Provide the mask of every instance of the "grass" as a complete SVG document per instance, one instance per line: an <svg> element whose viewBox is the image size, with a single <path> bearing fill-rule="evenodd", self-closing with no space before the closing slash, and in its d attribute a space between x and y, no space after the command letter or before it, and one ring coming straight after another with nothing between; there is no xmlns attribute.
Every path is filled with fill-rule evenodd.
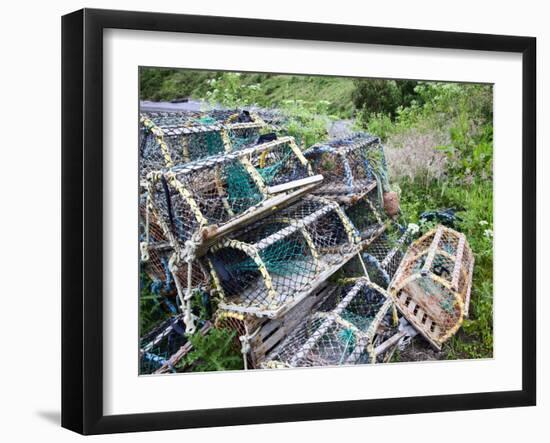
<svg viewBox="0 0 550 443"><path fill-rule="evenodd" d="M289 99L300 102L305 106L317 104L321 100L327 102L327 114L340 118L351 118L354 110L352 95L355 88L352 78L287 75L253 74L244 73L240 74L214 72L208 71L193 71L155 68L147 68L140 71L140 95L142 100L168 101L179 98L186 97L197 99L203 99L208 98L207 93L217 89L220 93L227 89L227 95L220 94L216 95L216 99L225 104L246 104L234 102L237 98L249 105L256 104L266 107L282 107Z"/></svg>

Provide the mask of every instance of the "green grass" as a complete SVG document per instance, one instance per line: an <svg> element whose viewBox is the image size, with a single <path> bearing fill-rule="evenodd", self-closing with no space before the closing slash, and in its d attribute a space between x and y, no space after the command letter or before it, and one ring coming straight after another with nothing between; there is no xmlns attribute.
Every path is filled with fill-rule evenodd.
<svg viewBox="0 0 550 443"><path fill-rule="evenodd" d="M220 94L214 97L225 104L251 105L256 104L266 107L281 107L289 100L301 102L307 105L317 104L321 100L327 102L327 114L336 116L340 118L350 118L354 110L352 95L355 88L353 80L349 78L288 75L258 74L238 74L204 71L197 71L155 68L142 68L140 75L140 96L142 100L167 101L184 97L189 97L197 99L208 99L207 92L211 92L216 89L220 92L227 88L228 96ZM240 99L241 103L235 103L236 99ZM238 76L238 81L233 80Z"/></svg>

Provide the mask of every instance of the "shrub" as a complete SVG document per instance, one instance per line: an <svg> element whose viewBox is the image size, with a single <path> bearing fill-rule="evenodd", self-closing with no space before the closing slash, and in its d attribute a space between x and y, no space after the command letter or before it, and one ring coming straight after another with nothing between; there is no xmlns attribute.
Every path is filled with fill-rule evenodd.
<svg viewBox="0 0 550 443"><path fill-rule="evenodd" d="M197 333L189 338L190 341L193 346L193 350L186 355L180 362L179 367L190 367L191 371L195 372L232 370L243 369L243 362L242 355L236 344L236 332L223 329L218 329L214 328L204 335Z"/></svg>

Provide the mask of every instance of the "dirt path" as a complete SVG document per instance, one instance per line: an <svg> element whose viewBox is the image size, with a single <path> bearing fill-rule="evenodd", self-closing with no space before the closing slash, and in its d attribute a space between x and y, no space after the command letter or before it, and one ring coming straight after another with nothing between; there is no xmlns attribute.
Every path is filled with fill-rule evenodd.
<svg viewBox="0 0 550 443"><path fill-rule="evenodd" d="M353 131L352 126L354 121L350 120L338 120L327 123L327 130L330 138L342 138L350 135Z"/></svg>

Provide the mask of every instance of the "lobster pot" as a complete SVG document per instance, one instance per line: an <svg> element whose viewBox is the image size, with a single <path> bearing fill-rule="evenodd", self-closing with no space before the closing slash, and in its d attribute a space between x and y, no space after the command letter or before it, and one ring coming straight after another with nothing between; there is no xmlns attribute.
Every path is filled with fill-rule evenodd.
<svg viewBox="0 0 550 443"><path fill-rule="evenodd" d="M273 351L287 336L289 332L296 328L306 316L328 297L336 288L332 286L325 286L303 300L285 314L279 318L262 318L238 312L219 309L216 314L215 327L235 331L235 346L242 347L241 337L246 338L249 344L249 349L245 356L248 368L259 368L261 364L269 353Z"/></svg>
<svg viewBox="0 0 550 443"><path fill-rule="evenodd" d="M336 198L343 198L355 195L360 195L371 190L379 183L381 188L387 185L387 179L386 166L383 148L379 138L363 133L359 133L347 138L337 139L318 145L313 146L304 153L305 157L309 160L315 173L324 176L323 185L314 192Z"/></svg>
<svg viewBox="0 0 550 443"><path fill-rule="evenodd" d="M348 260L357 252L358 239L352 225L339 206L333 202L313 197L306 197L299 203L270 216L238 233L231 238L223 240L211 248L207 256L212 272L213 280L223 301L220 305L225 309L254 314L260 316L276 317L307 295Z"/></svg>
<svg viewBox="0 0 550 443"><path fill-rule="evenodd" d="M384 224L384 213L377 196L376 187L359 197L353 198L352 200L346 199L336 199L343 207L346 214L352 222L363 240L367 240L372 237L375 232ZM326 197L334 200L331 196Z"/></svg>
<svg viewBox="0 0 550 443"><path fill-rule="evenodd" d="M169 372L175 372L176 370L170 363L170 357L174 355L187 341L185 334L185 327L181 315L176 315L166 320L152 330L143 335L140 341L139 375L152 374L167 366Z"/></svg>
<svg viewBox="0 0 550 443"><path fill-rule="evenodd" d="M214 156L207 159L185 164L164 174L158 173L149 175L149 193L163 225L167 227L175 240L181 244L190 239L194 233L209 226L215 231L244 215L254 211L261 212L261 204L269 200L275 192L273 186L309 177L311 173L308 163L297 150L291 137L286 137L232 153ZM277 205L283 205L283 201L279 200Z"/></svg>
<svg viewBox="0 0 550 443"><path fill-rule="evenodd" d="M142 176L152 171L173 167L180 164L201 159L225 152L231 152L255 144L260 135L260 130L267 126L259 117L240 113L226 116L227 121L221 120L224 115L177 113L169 114L142 114L140 121L140 153Z"/></svg>
<svg viewBox="0 0 550 443"><path fill-rule="evenodd" d="M223 123L234 114L238 113L238 110L219 110L201 111L181 110L179 111L165 111L161 112L149 111L142 112L141 116L150 119L156 126L161 127L193 126L193 124L197 124L201 119L208 118L217 123Z"/></svg>
<svg viewBox="0 0 550 443"><path fill-rule="evenodd" d="M180 260L175 275L169 268L169 262L172 256L176 251L173 244L169 237L170 235L168 227L163 225L154 207L148 207L146 194L140 195L139 210L139 218L140 242L142 249L140 256L140 262L141 268L148 276L152 281L152 292L157 293L161 290L165 293L172 293L175 289L175 277L183 282L187 282L187 265L185 261ZM192 272L192 284L194 288L205 287L208 281L208 274L200 262L196 262L193 267Z"/></svg>
<svg viewBox="0 0 550 443"><path fill-rule="evenodd" d="M262 366L263 368L329 366L372 363L376 362L375 346L392 333L391 300L383 290L365 278L360 278L351 286L342 287L325 301L316 312L312 313L292 331L289 335L266 359Z"/></svg>
<svg viewBox="0 0 550 443"><path fill-rule="evenodd" d="M156 212L148 208L147 197L147 193L145 192L140 194L139 201L139 226L140 242L147 241L149 245L156 245L168 243L168 239L166 236L166 231L160 223Z"/></svg>
<svg viewBox="0 0 550 443"><path fill-rule="evenodd" d="M439 226L411 244L390 285L390 291L399 309L406 318L436 349L440 350L443 343L456 333L468 312L474 261L474 257L464 234L443 226Z"/></svg>
<svg viewBox="0 0 550 443"><path fill-rule="evenodd" d="M140 179L144 179L148 173L173 166L172 155L170 148L164 140L164 135L161 129L156 126L151 120L141 116L139 123L139 171Z"/></svg>
<svg viewBox="0 0 550 443"><path fill-rule="evenodd" d="M366 270L371 281L377 285L385 289L389 287L390 282L398 268L408 246L416 234L415 229L409 228L402 230L397 225L387 224L383 230L369 242L364 247L360 256L355 257L344 266L339 273L340 281L343 282L353 281L359 276L363 276Z"/></svg>
<svg viewBox="0 0 550 443"><path fill-rule="evenodd" d="M377 237L367 246L363 252L362 257L367 269L368 274L371 280L380 286L388 288L391 280L394 276L406 252L408 246L414 238L419 228L415 225L411 224L405 229L400 228L398 225L390 224L383 234Z"/></svg>
<svg viewBox="0 0 550 443"><path fill-rule="evenodd" d="M141 247L140 262L141 270L145 272L152 281L152 292L157 293L161 288L170 291L172 284L172 277L168 268L168 262L172 249L165 234L165 230L159 224L156 215L153 211L148 211L146 194L141 194L139 204L139 220L140 242Z"/></svg>

